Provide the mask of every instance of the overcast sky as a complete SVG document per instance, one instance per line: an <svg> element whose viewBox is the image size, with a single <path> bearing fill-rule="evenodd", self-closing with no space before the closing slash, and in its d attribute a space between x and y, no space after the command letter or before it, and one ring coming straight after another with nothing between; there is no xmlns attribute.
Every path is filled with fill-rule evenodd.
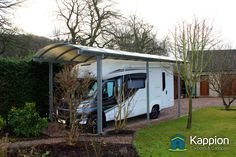
<svg viewBox="0 0 236 157"><path fill-rule="evenodd" d="M226 43L231 43L232 47L236 49L236 17L235 19L236 11L236 0L117 0L117 7L123 15L128 15L136 12L138 15L151 24L154 25L157 30L158 34L158 38L163 38L171 31L173 31L175 25L179 22L183 20L191 20L194 16L207 19L213 22L215 30L220 32L223 39ZM27 32L42 36L51 37L54 28L57 24L54 19L55 19L55 0L28 0L27 5L21 8L17 11L14 21L18 26Z"/></svg>

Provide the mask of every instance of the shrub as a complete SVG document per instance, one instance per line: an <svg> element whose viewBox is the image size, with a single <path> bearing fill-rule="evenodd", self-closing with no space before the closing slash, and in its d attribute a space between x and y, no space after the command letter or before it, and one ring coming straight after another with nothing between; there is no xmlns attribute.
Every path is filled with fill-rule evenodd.
<svg viewBox="0 0 236 157"><path fill-rule="evenodd" d="M17 135L20 136L20 135L28 137L33 136L39 136L42 129L46 127L47 125L47 119L45 118L41 118L37 112L36 111L35 107L35 103L26 103L24 107L18 108L18 109L13 107L10 111L9 116L9 125L13 128L13 132Z"/></svg>
<svg viewBox="0 0 236 157"><path fill-rule="evenodd" d="M5 151L0 148L0 157L6 157L7 156Z"/></svg>
<svg viewBox="0 0 236 157"><path fill-rule="evenodd" d="M4 125L4 120L0 115L0 131L1 131Z"/></svg>

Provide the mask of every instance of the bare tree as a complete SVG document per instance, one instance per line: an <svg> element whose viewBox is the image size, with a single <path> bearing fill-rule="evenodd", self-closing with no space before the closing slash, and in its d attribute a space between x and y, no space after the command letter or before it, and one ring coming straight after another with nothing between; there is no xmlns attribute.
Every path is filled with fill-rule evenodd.
<svg viewBox="0 0 236 157"><path fill-rule="evenodd" d="M21 6L21 4L26 0L1 0L0 3L0 55L4 53L5 53L7 43L8 44L12 42L10 41L14 41L14 38L10 38L19 31L18 30L18 29L12 25L10 18L13 14L13 11L17 8Z"/></svg>
<svg viewBox="0 0 236 157"><path fill-rule="evenodd" d="M6 50L9 44L12 44L10 43L15 42L15 38L12 37L16 34L17 30L16 32L15 29L12 29L8 28L8 27L7 25L7 29L5 25L6 24L3 24L0 29L0 55L1 55L7 52L6 51Z"/></svg>
<svg viewBox="0 0 236 157"><path fill-rule="evenodd" d="M7 32L9 33L5 33L1 34L0 32L0 49L1 57L15 57L20 58L31 57L32 59L32 55L40 48L49 44L57 42L58 41L53 40L43 37L36 36L31 34L23 34L11 32Z"/></svg>
<svg viewBox="0 0 236 157"><path fill-rule="evenodd" d="M221 97L224 107L225 105L225 110L229 110L231 105L236 99L236 89L233 84L236 78L236 74L235 76L234 72L236 63L230 61L235 58L234 52L230 50L220 50L215 52L209 53L211 54L210 59L211 57L211 60L208 66L209 76L208 80L209 84L209 88L213 91L214 91Z"/></svg>
<svg viewBox="0 0 236 157"><path fill-rule="evenodd" d="M133 99L135 91L134 89L125 89L128 87L124 87L128 85L124 84L123 83L122 87L118 87L118 91L114 90L115 92L116 99L117 103L117 111L115 115L115 121L114 119L115 125L115 132L117 133L122 130L126 128L127 122L127 120L133 108L132 108L134 104L132 103L131 103Z"/></svg>
<svg viewBox="0 0 236 157"><path fill-rule="evenodd" d="M107 45L110 41L110 33L106 30L110 30L113 27L116 20L120 16L117 12L113 7L113 2L108 0L56 0L58 8L58 15L65 24L68 31L63 33L63 35L70 35L70 42L74 44L78 43L82 45L91 46L103 47Z"/></svg>
<svg viewBox="0 0 236 157"><path fill-rule="evenodd" d="M154 31L154 27L151 25L147 23L142 19L138 18L139 17L136 14L132 15L127 19L126 19L122 22L121 22L120 26L116 27L114 33L112 33L114 37L113 41L110 45L110 47L126 51L143 53L156 54L167 55L166 47L166 43L165 40L161 41L158 41L156 37L156 33Z"/></svg>
<svg viewBox="0 0 236 157"><path fill-rule="evenodd" d="M67 137L67 144L72 145L77 141L80 131L78 127L78 123L79 121L77 113L77 109L80 104L80 103L87 92L90 85L92 81L92 77L89 73L85 73L83 79L79 81L77 77L78 77L78 71L76 68L72 68L72 66L65 66L64 69L55 76L55 82L59 85L57 89L57 91L61 94L56 94L61 96L64 100L63 101L67 103L69 108L69 125L70 129Z"/></svg>
<svg viewBox="0 0 236 157"><path fill-rule="evenodd" d="M3 9L7 9L19 6L21 3L25 1L26 0L1 0L0 3L0 8ZM3 12L5 12L4 10Z"/></svg>
<svg viewBox="0 0 236 157"><path fill-rule="evenodd" d="M181 69L178 69L181 75L181 79L184 81L188 98L188 104L189 108L188 111L188 115L187 128L191 128L192 120L192 95L194 87L202 72L208 63L208 61L205 61L203 57L204 57L205 50L213 49L215 45L219 42L217 38L214 33L213 26L207 23L207 20L200 20L195 17L192 23L188 23L184 21L177 26L173 35L173 52L176 59L181 59L184 61L181 65Z"/></svg>
<svg viewBox="0 0 236 157"><path fill-rule="evenodd" d="M11 22L9 21L9 17L12 13L12 10L16 9L17 7L21 6L21 4L26 0L1 0L0 3L0 28L4 27L5 28L7 26L11 25Z"/></svg>

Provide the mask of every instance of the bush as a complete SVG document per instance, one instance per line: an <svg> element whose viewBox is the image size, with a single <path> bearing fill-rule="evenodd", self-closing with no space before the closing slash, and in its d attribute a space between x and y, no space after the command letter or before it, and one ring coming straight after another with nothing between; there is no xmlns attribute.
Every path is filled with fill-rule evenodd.
<svg viewBox="0 0 236 157"><path fill-rule="evenodd" d="M1 131L4 125L4 120L0 115L0 131Z"/></svg>
<svg viewBox="0 0 236 157"><path fill-rule="evenodd" d="M37 112L36 111L35 107L35 103L26 103L24 107L18 108L18 109L13 107L10 111L9 116L9 125L13 128L13 132L17 135L20 136L20 135L28 137L33 136L39 136L42 129L46 127L47 125L47 119L45 118L41 118Z"/></svg>

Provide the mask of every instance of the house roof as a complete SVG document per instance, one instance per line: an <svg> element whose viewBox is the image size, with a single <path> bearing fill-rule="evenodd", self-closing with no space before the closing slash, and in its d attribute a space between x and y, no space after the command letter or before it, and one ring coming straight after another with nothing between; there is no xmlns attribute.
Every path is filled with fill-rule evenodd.
<svg viewBox="0 0 236 157"><path fill-rule="evenodd" d="M121 51L99 48L90 47L65 43L55 43L57 44L52 44L45 47L41 49L34 55L33 60L36 61L57 63L64 62L62 63L71 62L80 63L89 62L93 62L96 60L96 56L103 56L104 58L113 59L133 60L148 61L165 62L176 63L176 59L171 57L162 56L156 55L144 54L131 52ZM179 58L178 62L183 62Z"/></svg>
<svg viewBox="0 0 236 157"><path fill-rule="evenodd" d="M236 50L231 50L231 49L229 50L217 50L205 51L204 56L204 61L209 63L207 65L203 70L203 72L218 71L232 72L236 72Z"/></svg>

